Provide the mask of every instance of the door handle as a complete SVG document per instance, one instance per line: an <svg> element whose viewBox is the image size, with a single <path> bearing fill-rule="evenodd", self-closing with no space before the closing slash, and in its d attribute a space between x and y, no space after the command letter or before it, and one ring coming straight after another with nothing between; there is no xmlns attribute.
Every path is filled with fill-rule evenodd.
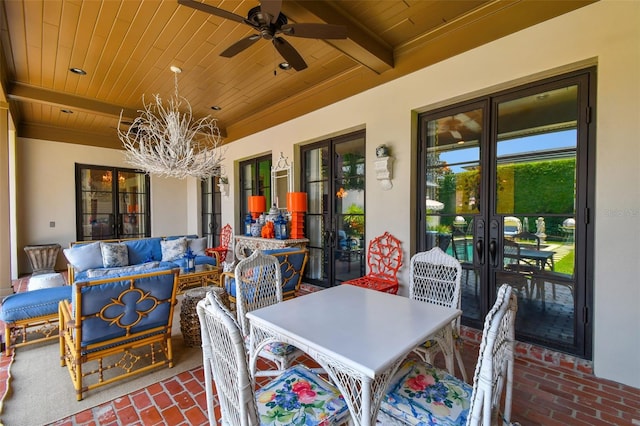
<svg viewBox="0 0 640 426"><path fill-rule="evenodd" d="M479 264L484 264L483 251L484 242L482 239L478 239L475 244L475 248L478 261Z"/></svg>
<svg viewBox="0 0 640 426"><path fill-rule="evenodd" d="M491 263L494 268L497 264L496 258L497 248L497 243L495 239L491 239L490 243L489 244L489 251L491 259Z"/></svg>

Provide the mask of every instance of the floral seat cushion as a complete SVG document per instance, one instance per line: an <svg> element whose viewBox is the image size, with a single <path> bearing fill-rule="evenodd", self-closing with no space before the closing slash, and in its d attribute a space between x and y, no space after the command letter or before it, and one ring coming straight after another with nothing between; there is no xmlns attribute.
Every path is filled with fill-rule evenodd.
<svg viewBox="0 0 640 426"><path fill-rule="evenodd" d="M426 426L435 425L466 425L472 393L472 386L452 376L445 371L436 368L428 364L410 360L402 365L391 382L380 407L385 413L410 425Z"/></svg>
<svg viewBox="0 0 640 426"><path fill-rule="evenodd" d="M294 346L280 342L270 343L265 345L262 349L264 351L269 352L276 356L285 357L291 354L298 349ZM245 345L248 349L249 343L250 336L246 336L244 340L245 340Z"/></svg>
<svg viewBox="0 0 640 426"><path fill-rule="evenodd" d="M338 389L301 366L294 366L262 388L256 392L256 399L261 425L272 425L276 426L293 425L329 425L338 424L340 419L346 415L347 406Z"/></svg>

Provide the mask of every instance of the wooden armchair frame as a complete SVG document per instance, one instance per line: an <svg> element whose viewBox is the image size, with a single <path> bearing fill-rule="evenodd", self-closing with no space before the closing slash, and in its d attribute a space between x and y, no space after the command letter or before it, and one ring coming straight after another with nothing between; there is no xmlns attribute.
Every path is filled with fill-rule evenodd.
<svg viewBox="0 0 640 426"><path fill-rule="evenodd" d="M173 313L176 302L177 282L177 271L167 268L162 270L143 274L86 281L79 281L73 284L71 304L66 300L59 303L60 349L61 366L67 366L76 392L77 399L81 400L84 392L164 365L173 366L171 335Z"/></svg>

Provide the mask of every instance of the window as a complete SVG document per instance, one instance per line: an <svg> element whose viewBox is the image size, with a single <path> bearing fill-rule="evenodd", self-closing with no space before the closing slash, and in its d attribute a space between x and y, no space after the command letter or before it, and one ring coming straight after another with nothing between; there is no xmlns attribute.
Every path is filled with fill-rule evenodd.
<svg viewBox="0 0 640 426"><path fill-rule="evenodd" d="M272 204L271 195L271 175L272 157L269 155L260 157L244 161L240 163L240 177L241 199L241 203L239 223L244 223L244 219L248 213L248 197L252 195L264 195L266 198L267 211Z"/></svg>

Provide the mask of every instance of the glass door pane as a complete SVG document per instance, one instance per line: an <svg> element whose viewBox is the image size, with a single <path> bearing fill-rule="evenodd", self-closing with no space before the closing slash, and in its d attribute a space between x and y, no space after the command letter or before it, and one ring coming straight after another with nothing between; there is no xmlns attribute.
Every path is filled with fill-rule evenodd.
<svg viewBox="0 0 640 426"><path fill-rule="evenodd" d="M119 237L122 238L139 238L147 235L147 224L145 219L147 216L146 195L147 195L145 179L146 175L140 173L124 171L117 171L118 178L119 210L121 219Z"/></svg>
<svg viewBox="0 0 640 426"><path fill-rule="evenodd" d="M114 193L113 174L112 170L101 168L82 168L80 171L80 201L78 219L79 226L77 230L78 240L92 240L111 239L115 238L115 228L113 194Z"/></svg>
<svg viewBox="0 0 640 426"><path fill-rule="evenodd" d="M519 305L516 327L518 333L543 342L552 342L562 346L573 346L575 342L575 264L576 170L578 86L569 86L539 92L497 103L497 125L495 181L495 218L503 232L498 235L502 249L502 260L495 271L496 276L495 285L499 286L506 281L518 291Z"/></svg>
<svg viewBox="0 0 640 426"><path fill-rule="evenodd" d="M425 212L424 243L425 251L437 246L447 253L457 258L463 267L462 286L462 306L465 317L478 320L483 316L481 301L482 288L481 283L483 259L477 259L474 240L482 242L484 229L482 225L484 220L481 215L482 181L481 155L483 143L483 107L477 107L443 114L439 117L427 121L422 130L426 148L425 164L424 205L419 207ZM476 236L476 228L480 234Z"/></svg>

